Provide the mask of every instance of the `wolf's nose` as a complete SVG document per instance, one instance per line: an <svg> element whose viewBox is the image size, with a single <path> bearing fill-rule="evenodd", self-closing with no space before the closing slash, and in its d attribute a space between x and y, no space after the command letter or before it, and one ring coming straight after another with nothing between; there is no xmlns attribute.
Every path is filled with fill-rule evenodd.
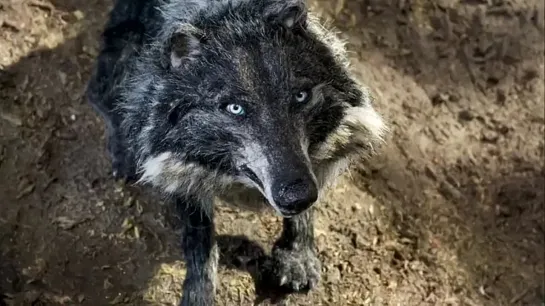
<svg viewBox="0 0 545 306"><path fill-rule="evenodd" d="M318 192L316 184L312 179L303 179L299 178L285 184L281 184L276 191L274 201L275 199L276 204L283 214L291 216L299 214L309 208L318 199Z"/></svg>

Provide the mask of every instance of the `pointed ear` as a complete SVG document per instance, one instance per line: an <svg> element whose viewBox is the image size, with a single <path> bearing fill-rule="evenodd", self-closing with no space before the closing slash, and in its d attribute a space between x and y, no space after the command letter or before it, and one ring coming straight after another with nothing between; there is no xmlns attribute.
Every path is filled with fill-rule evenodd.
<svg viewBox="0 0 545 306"><path fill-rule="evenodd" d="M203 40L203 36L199 32L192 28L188 28L184 27L174 33L171 37L169 43L169 47L168 54L171 67L178 68L184 64L184 62L189 61L193 59L200 54L201 50L201 45Z"/></svg>
<svg viewBox="0 0 545 306"><path fill-rule="evenodd" d="M265 19L270 22L282 25L285 29L292 29L300 26L304 26L307 18L307 11L306 6L303 0L269 0L270 2L265 8L264 13Z"/></svg>

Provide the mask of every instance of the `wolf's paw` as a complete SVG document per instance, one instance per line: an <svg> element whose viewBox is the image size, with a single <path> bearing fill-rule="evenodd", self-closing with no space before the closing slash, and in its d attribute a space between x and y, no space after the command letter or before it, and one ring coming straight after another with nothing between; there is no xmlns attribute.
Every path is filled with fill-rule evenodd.
<svg viewBox="0 0 545 306"><path fill-rule="evenodd" d="M307 248L304 248L300 250L290 250L279 248L273 249L273 276L277 285L293 290L295 292L302 292L314 289L318 284L320 280L321 268L321 263L317 257L315 251Z"/></svg>

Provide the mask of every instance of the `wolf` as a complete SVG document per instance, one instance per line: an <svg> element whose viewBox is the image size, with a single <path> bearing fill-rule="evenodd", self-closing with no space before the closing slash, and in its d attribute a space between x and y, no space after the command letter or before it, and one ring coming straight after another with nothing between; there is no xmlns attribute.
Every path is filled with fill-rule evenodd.
<svg viewBox="0 0 545 306"><path fill-rule="evenodd" d="M87 100L106 123L108 148L114 178L151 186L170 199L183 226L181 244L187 268L180 305L189 306L214 305L218 249L214 237L214 204L217 199L247 207L270 207L283 218L283 230L272 250L273 266L271 278L280 286L297 292L315 288L319 284L321 265L316 255L313 228L313 206L353 161L375 154L388 129L384 119L374 108L374 99L369 88L359 83L351 74L345 43L310 10L304 0L116 0L101 36L101 45L86 91Z"/></svg>

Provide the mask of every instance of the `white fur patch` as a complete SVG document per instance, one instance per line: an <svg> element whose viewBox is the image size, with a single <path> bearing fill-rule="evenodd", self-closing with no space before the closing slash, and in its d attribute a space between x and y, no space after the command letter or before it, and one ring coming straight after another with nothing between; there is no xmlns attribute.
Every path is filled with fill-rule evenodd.
<svg viewBox="0 0 545 306"><path fill-rule="evenodd" d="M363 132L365 131L364 135L359 135L365 137L369 137L371 142L375 142L375 140L383 141L383 138L386 131L386 126L381 116L374 110L372 106L368 105L369 106L353 107L348 109L345 116L344 120L344 124L354 127L357 131Z"/></svg>
<svg viewBox="0 0 545 306"><path fill-rule="evenodd" d="M149 182L153 183L160 176L163 171L165 167L166 161L171 158L172 154L171 152L164 152L157 156L147 159L142 166L143 174L139 181L145 182Z"/></svg>
<svg viewBox="0 0 545 306"><path fill-rule="evenodd" d="M254 188L258 189L274 208L276 208L276 206L272 196L272 191L271 189L272 181L269 174L271 166L268 161L266 156L262 148L256 144L252 144L245 147L241 154L245 162L244 164L255 173L263 185L263 188L251 180L244 178L240 181L245 184Z"/></svg>
<svg viewBox="0 0 545 306"><path fill-rule="evenodd" d="M349 163L348 159L342 159L337 161L330 161L324 162L314 167L315 169L318 185L320 189L322 194L324 193L323 189L326 189L331 187L335 184L336 180L348 167Z"/></svg>
<svg viewBox="0 0 545 306"><path fill-rule="evenodd" d="M359 153L366 154L371 154L376 145L384 141L384 137L388 129L383 119L374 109L370 103L363 102L362 106L350 107L345 110L345 114L338 128L330 134L322 145L312 156L313 160L326 160L334 156L336 152L340 151L347 148L353 148L345 153L355 154Z"/></svg>
<svg viewBox="0 0 545 306"><path fill-rule="evenodd" d="M316 34L319 39L329 47L333 54L337 62L347 69L350 65L350 62L348 58L345 46L346 42L339 37L330 24L326 24L321 22L319 17L311 12L310 11L307 18L308 20L308 27L310 31Z"/></svg>
<svg viewBox="0 0 545 306"><path fill-rule="evenodd" d="M143 173L138 183L149 183L162 189L165 193L170 194L180 193L187 195L189 194L197 196L213 196L215 193L220 192L233 181L230 177L213 172L197 164L183 162L183 159L170 152L165 152L156 156L148 158L139 169Z"/></svg>
<svg viewBox="0 0 545 306"><path fill-rule="evenodd" d="M212 281L213 289L212 288L214 294L216 292L217 284L217 271L219 260L219 249L218 244L214 243L207 263L205 268L206 274L207 277Z"/></svg>
<svg viewBox="0 0 545 306"><path fill-rule="evenodd" d="M370 153L378 143L383 142L385 134L388 129L383 119L374 109L372 105L373 97L369 89L363 86L361 87L362 95L361 106L353 107L348 106L345 112L345 115L339 127L332 133L328 137L322 146L312 156L313 163L317 164L334 156L336 152L350 146L360 147L359 152L350 152L353 153ZM348 57L348 53L345 47L346 43L331 26L322 23L319 16L310 13L308 17L309 23L309 30L317 35L317 38L327 45L332 52L338 64L342 65L345 69L349 69L350 65L350 61ZM342 166L334 172L342 172L345 166ZM320 175L316 173L319 180Z"/></svg>

